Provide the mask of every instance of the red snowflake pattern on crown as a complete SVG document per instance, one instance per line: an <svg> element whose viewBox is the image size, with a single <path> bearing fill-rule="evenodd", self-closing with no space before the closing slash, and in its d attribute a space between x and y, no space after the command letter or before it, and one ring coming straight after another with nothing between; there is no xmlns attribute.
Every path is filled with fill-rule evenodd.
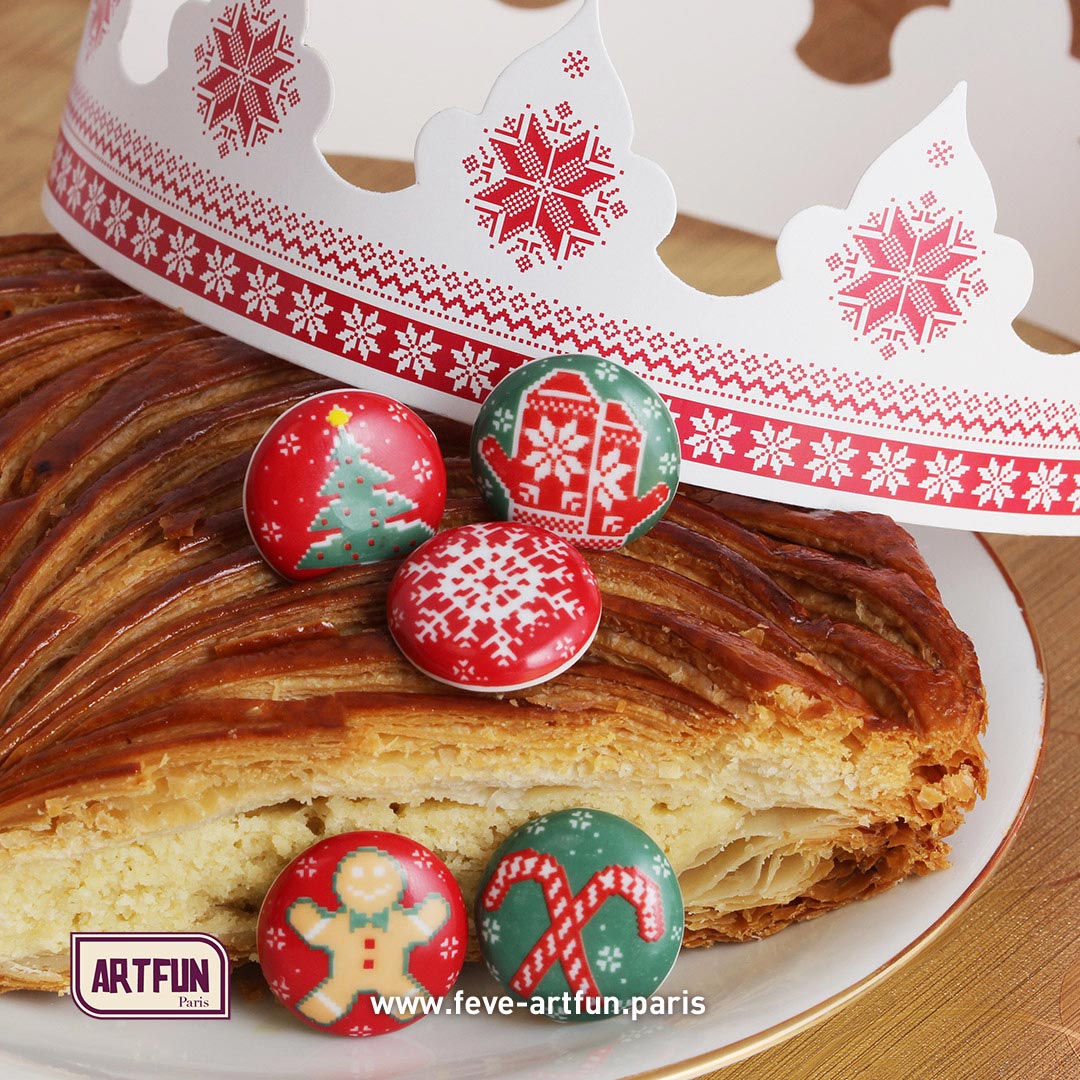
<svg viewBox="0 0 1080 1080"><path fill-rule="evenodd" d="M279 130L286 114L301 101L294 72L299 63L294 37L288 30L286 21L267 0L244 0L229 7L212 22L211 32L195 51L197 82L195 91L205 134L212 136L222 158L239 149L249 152Z"/></svg>
<svg viewBox="0 0 1080 1080"><path fill-rule="evenodd" d="M92 0L87 19L87 25L85 39L86 43L85 47L87 56L91 56L100 47L109 29L120 0Z"/></svg>
<svg viewBox="0 0 1080 1080"><path fill-rule="evenodd" d="M559 265L571 257L581 257L601 239L602 232L629 212L614 182L621 172L611 159L611 149L601 143L598 127L586 128L565 100L553 109L534 110L529 105L517 116L507 116L500 127L484 130L489 144L463 160L464 169L473 177L469 186L480 189L467 201L477 209L478 225L487 230L493 241L516 255L515 263L522 272L550 260Z"/></svg>
<svg viewBox="0 0 1080 1080"><path fill-rule="evenodd" d="M578 78L584 78L591 68L589 57L581 49L574 49L567 53L563 58L562 62L564 71L571 80Z"/></svg>
<svg viewBox="0 0 1080 1080"><path fill-rule="evenodd" d="M928 161L935 169L947 167L955 158L955 148L945 138L933 142L926 152Z"/></svg>
<svg viewBox="0 0 1080 1080"><path fill-rule="evenodd" d="M909 201L904 208L895 204L869 215L860 226L851 228L852 242L827 258L826 264L835 274L834 283L840 285L834 297L859 337L868 338L888 361L913 345L924 347L963 319L964 310L989 289L978 264L982 251L959 213L951 214L939 205L933 192L926 192L917 203Z"/></svg>

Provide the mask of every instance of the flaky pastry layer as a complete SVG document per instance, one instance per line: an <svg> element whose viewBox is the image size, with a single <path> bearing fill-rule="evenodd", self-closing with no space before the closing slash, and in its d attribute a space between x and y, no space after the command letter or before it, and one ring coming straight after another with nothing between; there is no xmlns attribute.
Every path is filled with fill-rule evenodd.
<svg viewBox="0 0 1080 1080"><path fill-rule="evenodd" d="M0 988L65 989L70 930L202 930L219 935L238 961L252 957L256 910L275 872L317 837L355 828L393 829L427 844L448 862L469 899L489 854L513 828L540 812L584 804L636 821L670 854L685 895L688 946L761 936L946 863L948 837L985 787L983 692L971 643L954 625L911 538L886 517L807 510L684 488L661 524L627 549L588 556L604 593L604 622L587 658L554 681L511 696L472 695L426 680L399 657L385 629L384 598L394 564L352 569L299 585L278 581L252 549L240 512L242 478L252 446L277 414L332 384L207 330L116 284L49 237L0 240L0 298L11 312L0 334ZM465 430L433 418L447 461L451 492L445 527L483 517L469 476Z"/></svg>

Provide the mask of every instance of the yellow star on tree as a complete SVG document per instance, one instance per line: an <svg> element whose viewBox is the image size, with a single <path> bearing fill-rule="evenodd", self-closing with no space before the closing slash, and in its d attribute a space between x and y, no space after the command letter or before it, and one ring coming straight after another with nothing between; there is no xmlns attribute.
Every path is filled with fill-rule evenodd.
<svg viewBox="0 0 1080 1080"><path fill-rule="evenodd" d="M337 428L342 427L350 421L353 414L335 405L331 410L327 417L327 421L332 427Z"/></svg>

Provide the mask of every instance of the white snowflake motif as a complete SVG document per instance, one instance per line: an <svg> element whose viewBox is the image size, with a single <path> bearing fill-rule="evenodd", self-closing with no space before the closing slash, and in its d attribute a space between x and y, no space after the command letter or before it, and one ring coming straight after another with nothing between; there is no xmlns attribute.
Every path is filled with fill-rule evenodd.
<svg viewBox="0 0 1080 1080"><path fill-rule="evenodd" d="M150 210L146 209L136 220L136 230L132 241L134 258L142 258L145 264L149 263L150 259L157 256L157 241L163 233L160 215L151 216Z"/></svg>
<svg viewBox="0 0 1080 1080"><path fill-rule="evenodd" d="M617 946L611 946L605 945L596 953L596 960L597 966L601 971L614 973L622 967L623 954Z"/></svg>
<svg viewBox="0 0 1080 1080"><path fill-rule="evenodd" d="M682 923L678 923L673 925L670 931L670 938L673 940L679 940L682 938L684 929Z"/></svg>
<svg viewBox="0 0 1080 1080"><path fill-rule="evenodd" d="M492 426L498 431L505 433L511 431L515 424L516 418L515 414L511 409L503 407L496 410L492 418Z"/></svg>
<svg viewBox="0 0 1080 1080"><path fill-rule="evenodd" d="M53 185L58 195L62 196L66 193L70 174L73 166L73 157L71 151L65 148L53 159Z"/></svg>
<svg viewBox="0 0 1080 1080"><path fill-rule="evenodd" d="M810 447L815 457L804 465L804 469L811 472L813 481L817 482L826 476L837 487L844 478L852 477L852 470L847 463L858 454L857 450L851 447L851 436L835 441L830 433L824 432L820 441L810 443Z"/></svg>
<svg viewBox="0 0 1080 1080"><path fill-rule="evenodd" d="M661 854L658 853L653 855L652 859L654 876L665 879L671 876L672 870L669 861Z"/></svg>
<svg viewBox="0 0 1080 1080"><path fill-rule="evenodd" d="M132 216L132 212L130 208L130 198L117 194L109 201L109 215L105 220L105 241L111 241L118 246L120 242L126 238L127 232L126 224Z"/></svg>
<svg viewBox="0 0 1080 1080"><path fill-rule="evenodd" d="M88 228L93 229L102 219L102 209L106 196L105 182L96 176L91 182L88 191L86 200L83 206L84 221Z"/></svg>
<svg viewBox="0 0 1080 1080"><path fill-rule="evenodd" d="M373 1033L374 1029L371 1024L355 1024L348 1029L348 1035L355 1037L361 1037L369 1035Z"/></svg>
<svg viewBox="0 0 1080 1080"><path fill-rule="evenodd" d="M597 364L593 370L593 374L596 379L602 382L607 381L613 382L617 380L619 376L619 369L616 365L606 361L602 361Z"/></svg>
<svg viewBox="0 0 1080 1080"><path fill-rule="evenodd" d="M284 978L279 976L269 981L268 985L275 995L281 999L287 1000L290 992L289 986L287 982Z"/></svg>
<svg viewBox="0 0 1080 1080"><path fill-rule="evenodd" d="M719 463L724 454L733 454L734 450L730 440L742 430L733 423L733 415L729 413L723 417L716 417L708 407L700 417L691 417L691 423L697 433L687 438L687 445L692 449L695 459L706 453Z"/></svg>
<svg viewBox="0 0 1080 1080"><path fill-rule="evenodd" d="M546 830L546 822L541 818L535 818L527 823L524 829L525 835L536 836L543 834Z"/></svg>
<svg viewBox="0 0 1080 1080"><path fill-rule="evenodd" d="M219 301L224 301L225 297L234 293L234 288L231 280L241 269L235 265L235 253L224 254L219 245L215 245L215 252L206 256L207 270L202 274L200 279L204 284L204 294L216 293Z"/></svg>
<svg viewBox="0 0 1080 1080"><path fill-rule="evenodd" d="M264 324L271 315L279 314L276 298L284 291L284 287L278 283L278 272L267 275L263 265L259 264L254 271L247 271L249 288L241 296L241 300L246 304L245 313L249 315L257 311Z"/></svg>
<svg viewBox="0 0 1080 1080"><path fill-rule="evenodd" d="M291 293L296 306L292 312L287 315L287 319L292 323L292 332L295 336L305 332L313 343L317 336L328 332L324 317L334 309L327 301L327 294L325 290L316 297L305 282L301 291Z"/></svg>
<svg viewBox="0 0 1080 1080"><path fill-rule="evenodd" d="M926 462L925 466L927 477L917 485L921 489L926 490L928 498L942 497L946 503L950 503L953 495L963 493L964 485L960 483L960 478L971 470L963 464L963 455L959 453L951 459L947 459L943 451L938 451L934 460Z"/></svg>
<svg viewBox="0 0 1080 1080"><path fill-rule="evenodd" d="M452 936L444 940L439 950L440 957L444 960L449 960L454 959L460 954L460 944L456 936Z"/></svg>
<svg viewBox="0 0 1080 1080"><path fill-rule="evenodd" d="M571 639L567 637L561 637L553 644L553 650L559 657L567 660L577 651L578 645Z"/></svg>
<svg viewBox="0 0 1080 1080"><path fill-rule="evenodd" d="M414 480L418 483L423 483L432 479L433 473L430 460L425 457L412 462L412 475Z"/></svg>
<svg viewBox="0 0 1080 1080"><path fill-rule="evenodd" d="M1016 496L1011 484L1020 477L1020 471L1016 468L1014 459L1000 464L994 456L986 467L978 467L978 472L983 482L972 490L972 494L978 498L980 508L992 499L1000 510L1005 500Z"/></svg>
<svg viewBox="0 0 1080 1080"><path fill-rule="evenodd" d="M522 460L523 465L534 469L533 480L538 482L553 474L561 483L569 485L572 476L584 473L585 467L577 454L588 444L588 437L577 432L577 419L557 428L549 417L541 416L539 427L523 429L522 438L528 442L532 449Z"/></svg>
<svg viewBox="0 0 1080 1080"><path fill-rule="evenodd" d="M441 350L441 345L433 342L434 330L430 330L425 334L420 334L410 321L405 331L395 331L401 347L390 354L390 359L397 361L397 372L410 371L421 382L425 374L434 373L436 369L431 360L432 356Z"/></svg>
<svg viewBox="0 0 1080 1080"><path fill-rule="evenodd" d="M500 523L489 523L440 546L420 548L402 567L403 577L411 588L414 635L418 642L452 642L458 646L468 646L497 668L504 668L518 659L518 651L533 636L536 627L546 627L558 634L566 623L580 618L582 608L573 588L573 570L562 555L561 541L548 535L521 536Z"/></svg>
<svg viewBox="0 0 1080 1080"><path fill-rule="evenodd" d="M453 671L456 677L462 681L471 681L475 674L475 666L469 661L463 659L456 662L453 667Z"/></svg>
<svg viewBox="0 0 1080 1080"><path fill-rule="evenodd" d="M1080 473L1073 475L1074 485L1074 490L1069 497L1069 501L1072 505L1074 512L1080 512Z"/></svg>
<svg viewBox="0 0 1080 1080"><path fill-rule="evenodd" d="M670 452L665 452L658 458L658 465L661 472L667 479L679 472L681 464L681 459L678 454Z"/></svg>
<svg viewBox="0 0 1080 1080"><path fill-rule="evenodd" d="M896 495L899 488L909 484L906 472L916 461L909 456L907 445L895 450L883 441L880 448L877 452L871 451L868 455L873 467L862 475L862 479L869 481L869 492L873 492L884 485L891 495Z"/></svg>
<svg viewBox="0 0 1080 1080"><path fill-rule="evenodd" d="M306 856L297 863L295 868L298 875L302 877L314 877L319 873L320 867L320 860L313 856Z"/></svg>
<svg viewBox="0 0 1080 1080"><path fill-rule="evenodd" d="M67 194L66 201L70 213L74 214L79 207L82 199L82 191L87 183L87 172L86 167L81 161L73 172Z"/></svg>
<svg viewBox="0 0 1080 1080"><path fill-rule="evenodd" d="M744 455L753 462L754 473L768 465L778 477L781 473L783 468L793 466L794 462L788 451L798 446L801 441L792 435L792 425L779 432L773 428L772 423L767 420L762 428L751 432L752 437L758 445Z"/></svg>
<svg viewBox="0 0 1080 1080"><path fill-rule="evenodd" d="M362 361L366 362L372 354L378 354L380 350L376 339L387 329L379 322L378 312L374 310L365 314L360 304L355 304L351 312L341 312L345 329L336 335L337 339L343 342L342 352L347 354L354 350L358 352Z"/></svg>
<svg viewBox="0 0 1080 1080"><path fill-rule="evenodd" d="M498 920L490 916L485 916L482 921L482 925L485 939L488 944L496 944L500 939L501 926Z"/></svg>
<svg viewBox="0 0 1080 1080"><path fill-rule="evenodd" d="M271 521L262 523L260 530L260 534L266 540L273 543L279 543L283 538L283 533L280 525L275 522Z"/></svg>
<svg viewBox="0 0 1080 1080"><path fill-rule="evenodd" d="M281 454L287 457L291 454L295 456L301 449L301 441L298 435L294 433L287 433L280 436L277 442L278 447Z"/></svg>
<svg viewBox="0 0 1080 1080"><path fill-rule="evenodd" d="M653 422L661 416L664 411L664 407L661 401L652 397L649 397L634 405L634 410L645 427L649 427Z"/></svg>
<svg viewBox="0 0 1080 1080"><path fill-rule="evenodd" d="M496 369L497 363L491 359L491 348L478 353L470 342L466 341L460 350L452 350L451 355L456 363L455 367L448 372L448 376L453 382L455 392L467 387L469 392L478 399L493 388L489 374Z"/></svg>
<svg viewBox="0 0 1080 1080"><path fill-rule="evenodd" d="M412 851L410 857L416 866L425 869L433 869L434 863L430 854L419 847ZM456 938L452 940L456 943Z"/></svg>
<svg viewBox="0 0 1080 1080"><path fill-rule="evenodd" d="M571 828L582 830L586 830L590 828L593 817L592 813L586 810L574 810L570 815L568 822Z"/></svg>
<svg viewBox="0 0 1080 1080"><path fill-rule="evenodd" d="M1023 495L1029 511L1038 506L1045 511L1049 511L1054 503L1061 501L1060 486L1067 478L1060 463L1055 464L1053 470L1048 469L1046 462L1040 462L1037 470L1026 473L1032 485Z"/></svg>
<svg viewBox="0 0 1080 1080"><path fill-rule="evenodd" d="M195 233L184 233L183 228L178 226L177 231L169 237L169 250L165 255L164 259L167 277L175 274L179 282L183 283L187 276L194 273L194 259L199 253L199 249L195 241Z"/></svg>
<svg viewBox="0 0 1080 1080"><path fill-rule="evenodd" d="M275 950L279 950L284 949L288 940L288 936L282 927L272 927L265 933L265 941L268 947Z"/></svg>
<svg viewBox="0 0 1080 1080"><path fill-rule="evenodd" d="M597 462L594 474L594 490L596 499L604 509L610 510L614 505L616 500L623 497L622 482L628 474L633 474L633 466L621 460L621 448L614 448L607 453Z"/></svg>

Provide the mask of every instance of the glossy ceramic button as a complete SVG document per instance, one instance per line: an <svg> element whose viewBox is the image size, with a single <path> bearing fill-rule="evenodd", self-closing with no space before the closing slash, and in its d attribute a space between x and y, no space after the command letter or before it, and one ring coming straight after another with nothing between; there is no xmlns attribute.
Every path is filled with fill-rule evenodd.
<svg viewBox="0 0 1080 1080"><path fill-rule="evenodd" d="M609 550L642 536L660 519L676 492L680 466L680 442L673 419L663 400L651 386L620 364L591 356L561 356L528 362L501 381L485 401L472 432L472 468L477 482L495 517L544 527L583 549Z"/></svg>
<svg viewBox="0 0 1080 1080"><path fill-rule="evenodd" d="M518 523L491 522L463 526L440 534L402 562L391 584L388 599L389 630L405 656L426 675L454 686L490 692L519 690L550 679L573 665L590 646L599 624L602 604L598 584L584 558L574 548L547 531Z"/></svg>
<svg viewBox="0 0 1080 1080"><path fill-rule="evenodd" d="M627 1004L633 996L649 996L661 985L676 961L683 937L683 902L676 876L665 854L646 833L619 817L592 809L571 809L537 817L515 831L496 851L484 874L476 901L475 922L482 955L491 974L504 988L523 999L542 997L556 1007L551 1010L556 1019L593 1019L601 1015L600 998L609 996Z"/></svg>
<svg viewBox="0 0 1080 1080"><path fill-rule="evenodd" d="M459 888L445 865L428 848L397 834L373 831L343 834L320 841L291 862L276 879L264 900L258 921L257 942L259 961L272 992L285 1007L312 1027L342 1036L367 1036L396 1031L424 1015L421 1007L413 1015L403 1003L394 1016L374 1011L373 996L413 1000L426 995L441 997L453 986L463 964L467 939L467 915Z"/></svg>
<svg viewBox="0 0 1080 1080"><path fill-rule="evenodd" d="M438 527L446 501L446 478L442 457L434 435L416 414L391 398L360 390L338 390L314 396L287 411L270 428L254 450L244 483L244 511L251 535L262 556L283 576L297 580L317 576L333 569L403 556L431 537Z"/></svg>

